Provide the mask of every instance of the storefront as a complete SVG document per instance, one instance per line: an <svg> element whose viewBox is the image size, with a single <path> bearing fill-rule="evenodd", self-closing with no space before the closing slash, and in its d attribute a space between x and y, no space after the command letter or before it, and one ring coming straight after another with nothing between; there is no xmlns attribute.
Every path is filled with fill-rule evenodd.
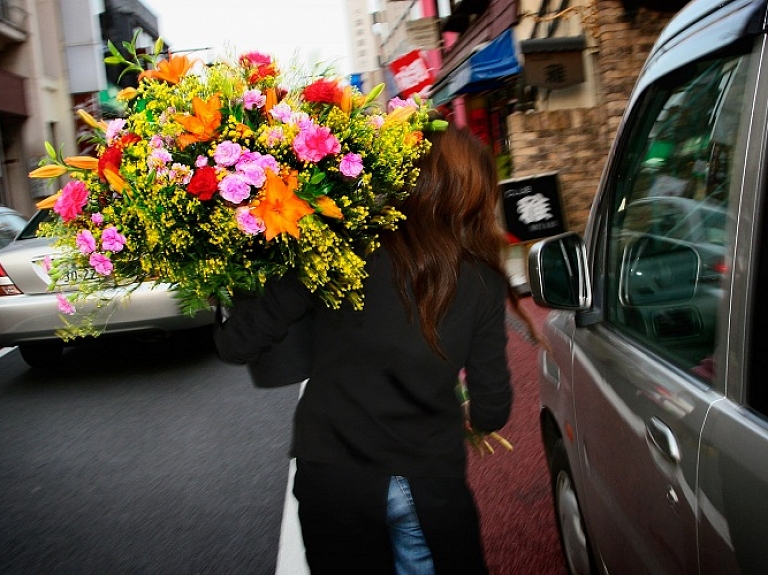
<svg viewBox="0 0 768 575"><path fill-rule="evenodd" d="M475 48L472 54L437 82L433 88L431 97L433 104L459 125L465 125L491 147L496 158L500 178L508 178L512 172L510 161L507 120L516 100L517 81L522 69L518 61L512 28L506 30L490 42Z"/></svg>

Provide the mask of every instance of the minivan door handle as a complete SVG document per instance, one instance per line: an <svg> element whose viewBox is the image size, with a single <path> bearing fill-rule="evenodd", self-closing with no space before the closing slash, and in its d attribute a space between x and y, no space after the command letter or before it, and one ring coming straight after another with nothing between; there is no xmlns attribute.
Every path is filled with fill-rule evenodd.
<svg viewBox="0 0 768 575"><path fill-rule="evenodd" d="M676 463L680 461L681 455L678 443L672 430L662 421L654 416L648 422L646 426L649 438L659 451L668 459Z"/></svg>

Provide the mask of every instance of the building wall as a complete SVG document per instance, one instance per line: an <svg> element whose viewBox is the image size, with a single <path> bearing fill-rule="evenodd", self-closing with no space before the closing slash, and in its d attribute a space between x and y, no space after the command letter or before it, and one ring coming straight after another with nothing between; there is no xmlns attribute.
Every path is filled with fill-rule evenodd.
<svg viewBox="0 0 768 575"><path fill-rule="evenodd" d="M63 44L58 0L28 0L22 4L27 16L24 21L24 41L6 43L0 50L0 68L24 78L24 94L26 102L26 116L4 117L0 119L0 138L3 147L1 183L3 201L18 211L28 216L34 213L36 200L55 191L54 187L41 180L33 181L28 178L28 172L36 167L39 160L45 156L44 141L51 141L56 149L60 149L66 154L73 154L76 150L75 132L69 93L66 62L61 48Z"/></svg>
<svg viewBox="0 0 768 575"><path fill-rule="evenodd" d="M653 44L672 14L640 9L634 21L627 19L620 0L593 0L584 31L589 36L584 57L590 59L593 76L583 87L572 91L570 97L576 102L588 101L588 92L593 91L595 105L571 107L560 104L553 110L540 100L534 110L516 111L508 118L514 178L554 171L559 172L562 200L569 229L584 232L592 202L597 189L608 154L636 79Z"/></svg>
<svg viewBox="0 0 768 575"><path fill-rule="evenodd" d="M379 55L377 41L373 31L373 16L369 9L367 0L346 0L346 9L350 41L350 49L352 73L361 75L363 91L368 92L374 87L383 81L383 74L379 64Z"/></svg>
<svg viewBox="0 0 768 575"><path fill-rule="evenodd" d="M50 142L64 157L79 154L74 110L85 101L98 101L100 92L106 87L102 36L103 32L118 45L124 40L130 40L135 27L141 27L151 35L150 44L157 35L157 18L138 0L13 0L10 4L23 16L9 29L0 29L0 70L23 80L24 113L10 113L0 105L0 201L29 217L34 213L36 201L57 191L66 181L31 180L27 175L46 156L45 143ZM118 31L102 31L99 22L100 13L105 13L122 26Z"/></svg>

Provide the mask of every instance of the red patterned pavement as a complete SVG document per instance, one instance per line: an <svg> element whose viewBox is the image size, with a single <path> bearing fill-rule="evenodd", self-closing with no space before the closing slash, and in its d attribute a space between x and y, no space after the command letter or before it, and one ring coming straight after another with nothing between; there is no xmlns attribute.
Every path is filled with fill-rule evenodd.
<svg viewBox="0 0 768 575"><path fill-rule="evenodd" d="M474 490L480 511L482 532L490 575L563 575L567 573L562 557L556 529L547 470L538 422L539 402L537 372L537 349L514 332L509 343L510 366L515 397L511 419L500 433L515 446L512 452L500 449L491 455L481 455L473 451L469 460L469 482ZM539 327L549 311L537 306L529 296L521 300L522 306L530 315Z"/></svg>

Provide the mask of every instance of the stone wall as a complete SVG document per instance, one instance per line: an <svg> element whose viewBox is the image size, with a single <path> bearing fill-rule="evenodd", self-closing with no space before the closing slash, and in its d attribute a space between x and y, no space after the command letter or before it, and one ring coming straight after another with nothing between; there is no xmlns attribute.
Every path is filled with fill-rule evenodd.
<svg viewBox="0 0 768 575"><path fill-rule="evenodd" d="M598 105L593 108L580 108L551 111L531 110L515 113L508 117L513 171L512 177L520 177L555 171L559 173L563 206L569 229L583 233L606 159L636 79L657 37L672 15L640 8L633 22L628 19L619 0L594 0L583 19L588 39L589 53L584 56L594 58L595 66Z"/></svg>

